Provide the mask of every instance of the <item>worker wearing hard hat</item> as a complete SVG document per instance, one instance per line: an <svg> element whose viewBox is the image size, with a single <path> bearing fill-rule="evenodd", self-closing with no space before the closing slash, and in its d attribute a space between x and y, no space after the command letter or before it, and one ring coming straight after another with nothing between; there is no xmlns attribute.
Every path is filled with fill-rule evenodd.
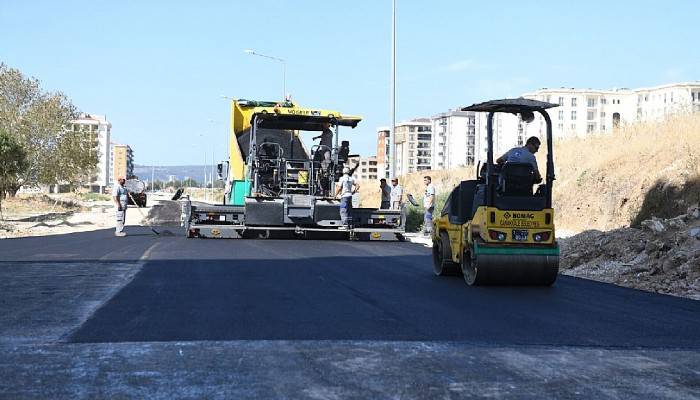
<svg viewBox="0 0 700 400"><path fill-rule="evenodd" d="M126 236L124 230L125 218L128 202L128 191L124 185L126 180L124 176L119 176L112 189L112 195L116 208L116 220L117 220L115 232L115 236L120 237Z"/></svg>
<svg viewBox="0 0 700 400"><path fill-rule="evenodd" d="M350 174L350 169L347 167L343 167L343 175L337 183L336 196L340 196L340 214L343 228L349 228L352 222L352 196L359 190L359 186Z"/></svg>

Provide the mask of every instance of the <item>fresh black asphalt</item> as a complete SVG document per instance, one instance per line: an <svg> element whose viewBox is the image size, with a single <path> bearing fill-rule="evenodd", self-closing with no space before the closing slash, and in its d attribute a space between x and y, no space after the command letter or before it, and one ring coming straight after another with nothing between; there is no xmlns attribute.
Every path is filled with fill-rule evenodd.
<svg viewBox="0 0 700 400"><path fill-rule="evenodd" d="M700 302L628 289L561 275L553 287L467 287L460 277L437 277L432 274L430 249L409 243L271 240L197 240L180 237L158 237L142 230L124 239L111 237L108 231L45 238L40 249L34 246L31 239L0 241L0 251L16 259L23 255L58 261L66 258L86 260L121 261L142 258L146 263L137 275L68 338L72 342L183 341L200 340L319 340L453 341L487 345L550 345L649 348L700 348Z"/></svg>
<svg viewBox="0 0 700 400"><path fill-rule="evenodd" d="M232 240L188 240L181 236L156 236L147 228L128 227L130 236L116 239L110 230L0 241L0 399L87 398L358 398L546 398L573 399L700 398L697 369L700 364L700 302L561 276L552 288L494 287L467 287L460 277L441 278L432 275L430 249L412 243L366 243L335 241Z"/></svg>

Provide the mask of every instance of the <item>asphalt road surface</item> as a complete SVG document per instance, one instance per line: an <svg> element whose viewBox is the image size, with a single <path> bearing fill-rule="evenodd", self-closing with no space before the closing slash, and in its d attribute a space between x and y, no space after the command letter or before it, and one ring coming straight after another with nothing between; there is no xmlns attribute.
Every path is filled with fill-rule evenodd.
<svg viewBox="0 0 700 400"><path fill-rule="evenodd" d="M393 398L478 397L515 398L687 398L700 397L700 302L628 289L561 275L553 287L467 287L460 277L434 277L429 248L410 243L268 240L188 240L181 236L157 236L145 228L131 228L131 236L115 239L110 230L37 238L0 240L0 355L0 398L93 397L145 397Z"/></svg>

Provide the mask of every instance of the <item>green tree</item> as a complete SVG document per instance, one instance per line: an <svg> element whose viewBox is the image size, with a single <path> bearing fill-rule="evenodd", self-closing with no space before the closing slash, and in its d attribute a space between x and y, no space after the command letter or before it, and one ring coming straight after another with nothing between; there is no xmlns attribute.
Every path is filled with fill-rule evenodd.
<svg viewBox="0 0 700 400"><path fill-rule="evenodd" d="M182 181L182 186L187 187L199 187L199 183L195 180L193 178L189 178L189 177Z"/></svg>
<svg viewBox="0 0 700 400"><path fill-rule="evenodd" d="M2 210L2 202L8 192L15 193L18 189L19 176L26 171L28 165L26 152L17 139L9 134L5 130L0 128L0 219L3 219Z"/></svg>
<svg viewBox="0 0 700 400"><path fill-rule="evenodd" d="M74 132L69 122L77 116L76 108L64 94L59 92L52 93L42 92L38 79L25 77L20 71L0 63L0 127L17 139L27 154L28 168L17 178L25 182L46 184L69 183L78 183L95 171L99 157L94 136L88 132Z"/></svg>

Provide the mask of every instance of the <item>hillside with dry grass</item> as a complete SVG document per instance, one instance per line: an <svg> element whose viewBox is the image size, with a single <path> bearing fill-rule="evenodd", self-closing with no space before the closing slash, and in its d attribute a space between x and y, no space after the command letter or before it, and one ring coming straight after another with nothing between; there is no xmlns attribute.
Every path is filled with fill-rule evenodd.
<svg viewBox="0 0 700 400"><path fill-rule="evenodd" d="M635 124L610 133L556 141L554 145L556 180L554 186L554 203L558 228L574 231L581 231L589 229L608 230L626 226L637 226L642 221L651 217L670 218L683 213L690 206L700 201L700 114L673 116L661 122ZM407 193L412 193L419 198L423 192L422 176L428 174L432 176L438 193L448 193L460 180L471 179L475 176L473 167L409 174L400 178ZM379 204L378 182L362 182L361 192L362 206L375 207ZM544 175L545 151L538 153L538 162Z"/></svg>
<svg viewBox="0 0 700 400"><path fill-rule="evenodd" d="M554 202L558 212L558 222L560 226L574 230L597 229L606 230L627 226L638 226L642 221L652 217L671 218L685 212L688 207L700 201L700 114L673 116L661 122L636 124L616 131L612 134L565 140L555 143L555 159L557 178L554 188Z"/></svg>

